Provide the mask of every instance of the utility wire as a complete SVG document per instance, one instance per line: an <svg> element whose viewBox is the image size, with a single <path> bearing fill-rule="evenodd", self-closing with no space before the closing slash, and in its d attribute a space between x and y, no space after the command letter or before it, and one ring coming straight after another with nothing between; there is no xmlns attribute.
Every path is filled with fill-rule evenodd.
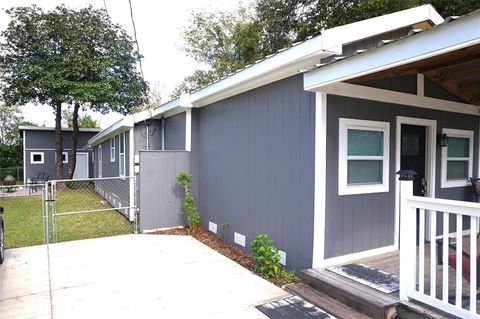
<svg viewBox="0 0 480 319"><path fill-rule="evenodd" d="M106 3L106 0L103 0L104 7L105 11L108 11Z"/></svg>
<svg viewBox="0 0 480 319"><path fill-rule="evenodd" d="M140 54L139 45L137 37L135 21L134 22L134 18L132 4L131 0L127 0L129 1L130 10L130 14L133 27L135 43L136 43L137 51L140 56ZM141 58L139 60L139 66L142 78L143 79L144 79L144 75L143 70Z"/></svg>

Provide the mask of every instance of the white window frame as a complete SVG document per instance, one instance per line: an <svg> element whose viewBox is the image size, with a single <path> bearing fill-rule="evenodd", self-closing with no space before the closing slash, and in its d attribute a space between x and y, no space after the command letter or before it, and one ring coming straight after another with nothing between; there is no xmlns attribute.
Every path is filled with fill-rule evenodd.
<svg viewBox="0 0 480 319"><path fill-rule="evenodd" d="M65 156L65 160L62 159L62 163L64 164L68 164L69 161L68 156L68 152L62 152L62 157Z"/></svg>
<svg viewBox="0 0 480 319"><path fill-rule="evenodd" d="M354 119L340 118L339 121L339 145L338 174L339 178L338 183L338 195L348 195L374 193L389 192L389 156L390 150L389 143L390 123L386 122ZM383 148L384 152L383 156L350 156L347 154L348 150L348 130L350 129L374 131L379 131L383 132ZM348 185L348 175L347 177L348 160L354 160L352 159L363 160L383 160L382 183L374 184L362 184Z"/></svg>
<svg viewBox="0 0 480 319"><path fill-rule="evenodd" d="M115 162L115 153L116 149L115 148L115 137L114 137L110 139L110 162Z"/></svg>
<svg viewBox="0 0 480 319"><path fill-rule="evenodd" d="M123 139L123 154L122 152L120 140L119 141L119 176L122 177L126 176L126 166L125 151L126 147L125 140L125 132L124 132L120 134L119 138L122 139ZM123 173L122 170L122 162L123 164Z"/></svg>
<svg viewBox="0 0 480 319"><path fill-rule="evenodd" d="M40 164L44 164L44 152L31 152L30 155L30 164L36 164L34 165ZM41 160L39 161L34 161L34 155L39 155L41 156Z"/></svg>
<svg viewBox="0 0 480 319"><path fill-rule="evenodd" d="M102 145L99 145L98 148L98 177L102 178L103 168L103 158L102 149Z"/></svg>
<svg viewBox="0 0 480 319"><path fill-rule="evenodd" d="M470 186L469 178L473 176L473 156L474 148L473 150L474 140L474 130L465 130L444 128L442 130L442 134L446 134L448 137L452 137L469 138L469 157L459 158L460 157L452 158L451 161L458 160L465 161L469 161L468 168L468 177L464 180L447 180L447 161L449 161L448 156L448 147L442 147L441 166L441 188L446 188L461 187Z"/></svg>

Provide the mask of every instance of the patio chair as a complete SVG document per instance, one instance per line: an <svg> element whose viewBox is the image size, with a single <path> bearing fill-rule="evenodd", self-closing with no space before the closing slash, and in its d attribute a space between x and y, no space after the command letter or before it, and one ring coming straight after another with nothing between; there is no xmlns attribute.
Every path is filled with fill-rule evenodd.
<svg viewBox="0 0 480 319"><path fill-rule="evenodd" d="M49 174L43 173L45 172L42 172L38 173L37 177L31 179L28 185L29 191L30 194L33 191L37 192L38 188L39 187L40 187L46 182L49 180Z"/></svg>

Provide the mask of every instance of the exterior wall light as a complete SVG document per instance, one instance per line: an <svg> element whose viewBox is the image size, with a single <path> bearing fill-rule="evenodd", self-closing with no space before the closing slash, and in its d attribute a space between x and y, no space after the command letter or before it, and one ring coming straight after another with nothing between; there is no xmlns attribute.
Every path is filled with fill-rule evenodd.
<svg viewBox="0 0 480 319"><path fill-rule="evenodd" d="M446 133L443 133L440 137L439 142L441 147L447 147L448 145L448 135L447 137Z"/></svg>

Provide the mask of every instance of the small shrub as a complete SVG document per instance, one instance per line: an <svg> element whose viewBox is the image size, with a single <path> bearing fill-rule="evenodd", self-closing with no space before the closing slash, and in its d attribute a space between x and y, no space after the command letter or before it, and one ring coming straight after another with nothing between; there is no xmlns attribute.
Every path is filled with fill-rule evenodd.
<svg viewBox="0 0 480 319"><path fill-rule="evenodd" d="M220 225L220 232L222 240L225 240L225 237L227 232L229 228L229 224L227 223L221 222Z"/></svg>
<svg viewBox="0 0 480 319"><path fill-rule="evenodd" d="M279 261L279 252L277 248L273 246L273 241L269 238L268 234L258 234L255 238L251 243L251 245L253 252L254 270L263 277L267 279L274 278L278 275L280 270Z"/></svg>
<svg viewBox="0 0 480 319"><path fill-rule="evenodd" d="M183 202L183 206L186 223L189 229L189 230L193 231L200 226L200 213L196 207L194 197L190 194L192 178L190 175L182 171L176 178L177 182L184 188L185 198Z"/></svg>

